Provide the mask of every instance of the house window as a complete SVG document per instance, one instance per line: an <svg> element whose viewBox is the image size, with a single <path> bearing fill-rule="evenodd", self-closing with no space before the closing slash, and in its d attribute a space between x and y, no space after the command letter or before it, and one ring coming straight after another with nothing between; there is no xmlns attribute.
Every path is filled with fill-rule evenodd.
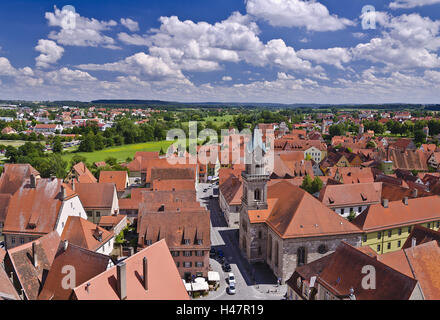
<svg viewBox="0 0 440 320"><path fill-rule="evenodd" d="M98 210L96 213L96 217L100 217L101 215L101 214Z"/></svg>
<svg viewBox="0 0 440 320"><path fill-rule="evenodd" d="M323 254L327 253L328 251L327 246L324 244L323 244L319 246L318 249L318 253Z"/></svg>
<svg viewBox="0 0 440 320"><path fill-rule="evenodd" d="M427 228L431 229L429 228L431 228L431 223L428 223Z"/></svg>
<svg viewBox="0 0 440 320"><path fill-rule="evenodd" d="M408 227L408 233L411 233L411 227Z"/></svg>
<svg viewBox="0 0 440 320"><path fill-rule="evenodd" d="M87 211L87 215L88 217L92 217L92 211Z"/></svg>
<svg viewBox="0 0 440 320"><path fill-rule="evenodd" d="M358 210L359 213L362 212L362 207L359 207Z"/></svg>
<svg viewBox="0 0 440 320"><path fill-rule="evenodd" d="M380 252L381 246L379 245L377 245L377 252Z"/></svg>
<svg viewBox="0 0 440 320"><path fill-rule="evenodd" d="M22 237L20 237L20 244L24 244L24 238Z"/></svg>
<svg viewBox="0 0 440 320"><path fill-rule="evenodd" d="M388 232L388 237L391 237L392 233L392 231L390 229Z"/></svg>
<svg viewBox="0 0 440 320"><path fill-rule="evenodd" d="M184 239L184 244L186 245L190 245L190 239Z"/></svg>
<svg viewBox="0 0 440 320"><path fill-rule="evenodd" d="M259 189L256 189L254 193L254 199L258 201L262 200L261 199L261 193Z"/></svg>
<svg viewBox="0 0 440 320"><path fill-rule="evenodd" d="M202 245L203 244L203 240L201 239L197 239L197 245Z"/></svg>
<svg viewBox="0 0 440 320"><path fill-rule="evenodd" d="M176 267L179 268L180 267L180 263L178 262L176 262Z"/></svg>
<svg viewBox="0 0 440 320"><path fill-rule="evenodd" d="M196 262L196 267L200 267L199 268L204 266L204 263L202 262Z"/></svg>
<svg viewBox="0 0 440 320"><path fill-rule="evenodd" d="M191 268L192 266L192 262L184 262L184 267L187 268Z"/></svg>
<svg viewBox="0 0 440 320"><path fill-rule="evenodd" d="M14 238L16 237L12 237L11 239L11 243L14 244L15 244L16 239Z"/></svg>
<svg viewBox="0 0 440 320"><path fill-rule="evenodd" d="M172 251L171 253L173 257L178 257L180 254L180 252L178 251Z"/></svg>
<svg viewBox="0 0 440 320"><path fill-rule="evenodd" d="M400 249L401 245L401 240L399 240L397 245Z"/></svg>
<svg viewBox="0 0 440 320"><path fill-rule="evenodd" d="M145 244L148 246L152 245L152 240L145 240Z"/></svg>
<svg viewBox="0 0 440 320"><path fill-rule="evenodd" d="M387 247L387 249L391 249L391 242L388 242Z"/></svg>
<svg viewBox="0 0 440 320"><path fill-rule="evenodd" d="M183 256L188 257L192 256L192 251L184 251L183 254Z"/></svg>
<svg viewBox="0 0 440 320"><path fill-rule="evenodd" d="M365 235L367 234L363 235L363 242L366 242L367 240L367 235Z"/></svg>
<svg viewBox="0 0 440 320"><path fill-rule="evenodd" d="M261 239L262 237L262 233L260 230L258 233L258 238Z"/></svg>
<svg viewBox="0 0 440 320"><path fill-rule="evenodd" d="M381 232L378 232L377 237L377 239L381 239Z"/></svg>
<svg viewBox="0 0 440 320"><path fill-rule="evenodd" d="M436 228L439 228L440 226L440 222L437 222L436 224Z"/></svg>
<svg viewBox="0 0 440 320"><path fill-rule="evenodd" d="M398 231L398 235L401 235L402 233L402 228L399 228Z"/></svg>
<svg viewBox="0 0 440 320"><path fill-rule="evenodd" d="M198 256L199 257L204 255L203 251L196 251L196 256Z"/></svg>

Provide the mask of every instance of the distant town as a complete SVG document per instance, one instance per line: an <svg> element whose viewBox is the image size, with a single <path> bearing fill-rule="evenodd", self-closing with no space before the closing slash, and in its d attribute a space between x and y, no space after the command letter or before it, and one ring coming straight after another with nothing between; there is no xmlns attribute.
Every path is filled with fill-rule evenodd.
<svg viewBox="0 0 440 320"><path fill-rule="evenodd" d="M0 298L10 300L108 300L112 299L181 300L298 300L439 299L435 280L440 258L440 147L440 114L424 107L355 109L348 107L283 108L239 107L205 107L89 106L32 107L10 104L1 106L0 247ZM188 134L192 123L199 134L209 128L213 134L227 132L220 141L198 138L194 141L196 154L191 153L191 140L186 138L184 146L166 134L168 130L179 129ZM177 164L170 159L188 160Z"/></svg>

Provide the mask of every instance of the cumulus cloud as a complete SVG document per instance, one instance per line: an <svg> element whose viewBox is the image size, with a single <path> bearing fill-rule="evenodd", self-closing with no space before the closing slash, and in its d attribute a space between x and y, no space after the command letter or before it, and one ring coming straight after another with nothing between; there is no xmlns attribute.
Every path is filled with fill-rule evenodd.
<svg viewBox="0 0 440 320"><path fill-rule="evenodd" d="M74 82L80 82L97 81L97 78L93 77L89 73L79 70L72 70L66 67L64 67L59 70L49 72L45 75L48 80L53 83L62 84L70 84Z"/></svg>
<svg viewBox="0 0 440 320"><path fill-rule="evenodd" d="M118 72L134 75L142 76L152 81L162 81L168 79L181 80L179 81L187 82L187 80L180 70L175 66L167 64L160 58L149 55L143 52L138 53L119 61L111 63L101 64L85 64L76 66L80 69L85 70L100 70Z"/></svg>
<svg viewBox="0 0 440 320"><path fill-rule="evenodd" d="M391 69L432 68L440 67L440 59L436 52L440 47L440 39L439 35L440 21L432 21L430 18L422 17L418 14L403 15L396 17L392 17L383 13L379 23L383 28L382 36L371 39L369 43L359 43L352 51L354 58L368 60L377 63L382 63Z"/></svg>
<svg viewBox="0 0 440 320"><path fill-rule="evenodd" d="M333 65L339 69L344 69L343 64L350 62L352 57L349 49L345 48L335 47L336 48L322 49L303 49L298 51L297 55L301 58L317 62L319 64L324 64Z"/></svg>
<svg viewBox="0 0 440 320"><path fill-rule="evenodd" d="M132 32L140 31L139 30L139 26L138 22L135 21L129 18L123 19L125 18L121 18L120 20L121 24L131 31Z"/></svg>
<svg viewBox="0 0 440 320"><path fill-rule="evenodd" d="M398 1L391 2L389 6L390 8L395 9L406 9L418 7L423 6L436 4L440 3L440 0L396 0Z"/></svg>
<svg viewBox="0 0 440 320"><path fill-rule="evenodd" d="M258 18L266 21L271 25L277 27L304 27L308 30L313 31L333 31L340 30L356 24L348 19L340 18L336 15L330 13L326 6L314 0L309 1L297 0L246 0L246 9L249 14Z"/></svg>
<svg viewBox="0 0 440 320"><path fill-rule="evenodd" d="M233 80L231 76L223 76L222 79L224 81L232 81Z"/></svg>
<svg viewBox="0 0 440 320"><path fill-rule="evenodd" d="M115 49L119 48L115 45L115 40L112 38L103 34L103 31L108 30L117 25L117 22L113 20L107 21L101 21L80 16L80 14L65 10L61 10L54 6L54 12L46 12L45 16L48 21L49 26L62 28L58 32L54 31L50 31L49 38L56 41L59 44L71 46L89 46L94 47L101 46L112 49Z"/></svg>
<svg viewBox="0 0 440 320"><path fill-rule="evenodd" d="M57 45L54 41L50 40L40 39L37 46L36 45L35 50L41 53L36 59L36 67L46 68L55 63L63 56L64 51L63 47Z"/></svg>

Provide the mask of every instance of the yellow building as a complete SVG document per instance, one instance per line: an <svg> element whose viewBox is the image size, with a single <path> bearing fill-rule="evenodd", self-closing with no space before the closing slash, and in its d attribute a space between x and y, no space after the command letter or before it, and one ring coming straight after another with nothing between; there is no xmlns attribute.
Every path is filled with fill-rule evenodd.
<svg viewBox="0 0 440 320"><path fill-rule="evenodd" d="M379 254L400 250L411 232L413 226L420 225L436 231L440 230L440 196L435 196L410 199L406 198L401 201L393 201L383 200L381 204L372 205L352 222L364 232L362 239L362 246L368 245Z"/></svg>

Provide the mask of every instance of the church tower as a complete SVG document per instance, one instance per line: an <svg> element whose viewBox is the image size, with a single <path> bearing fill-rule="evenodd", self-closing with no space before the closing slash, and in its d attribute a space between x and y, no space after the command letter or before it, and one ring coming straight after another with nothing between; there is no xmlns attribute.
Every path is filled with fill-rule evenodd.
<svg viewBox="0 0 440 320"><path fill-rule="evenodd" d="M269 179L269 174L266 170L265 156L266 152L266 148L264 144L260 130L255 129L252 138L246 146L245 154L246 160L245 171L242 172L243 184L243 188L242 209L245 213L248 210L260 210L267 209L267 182Z"/></svg>

